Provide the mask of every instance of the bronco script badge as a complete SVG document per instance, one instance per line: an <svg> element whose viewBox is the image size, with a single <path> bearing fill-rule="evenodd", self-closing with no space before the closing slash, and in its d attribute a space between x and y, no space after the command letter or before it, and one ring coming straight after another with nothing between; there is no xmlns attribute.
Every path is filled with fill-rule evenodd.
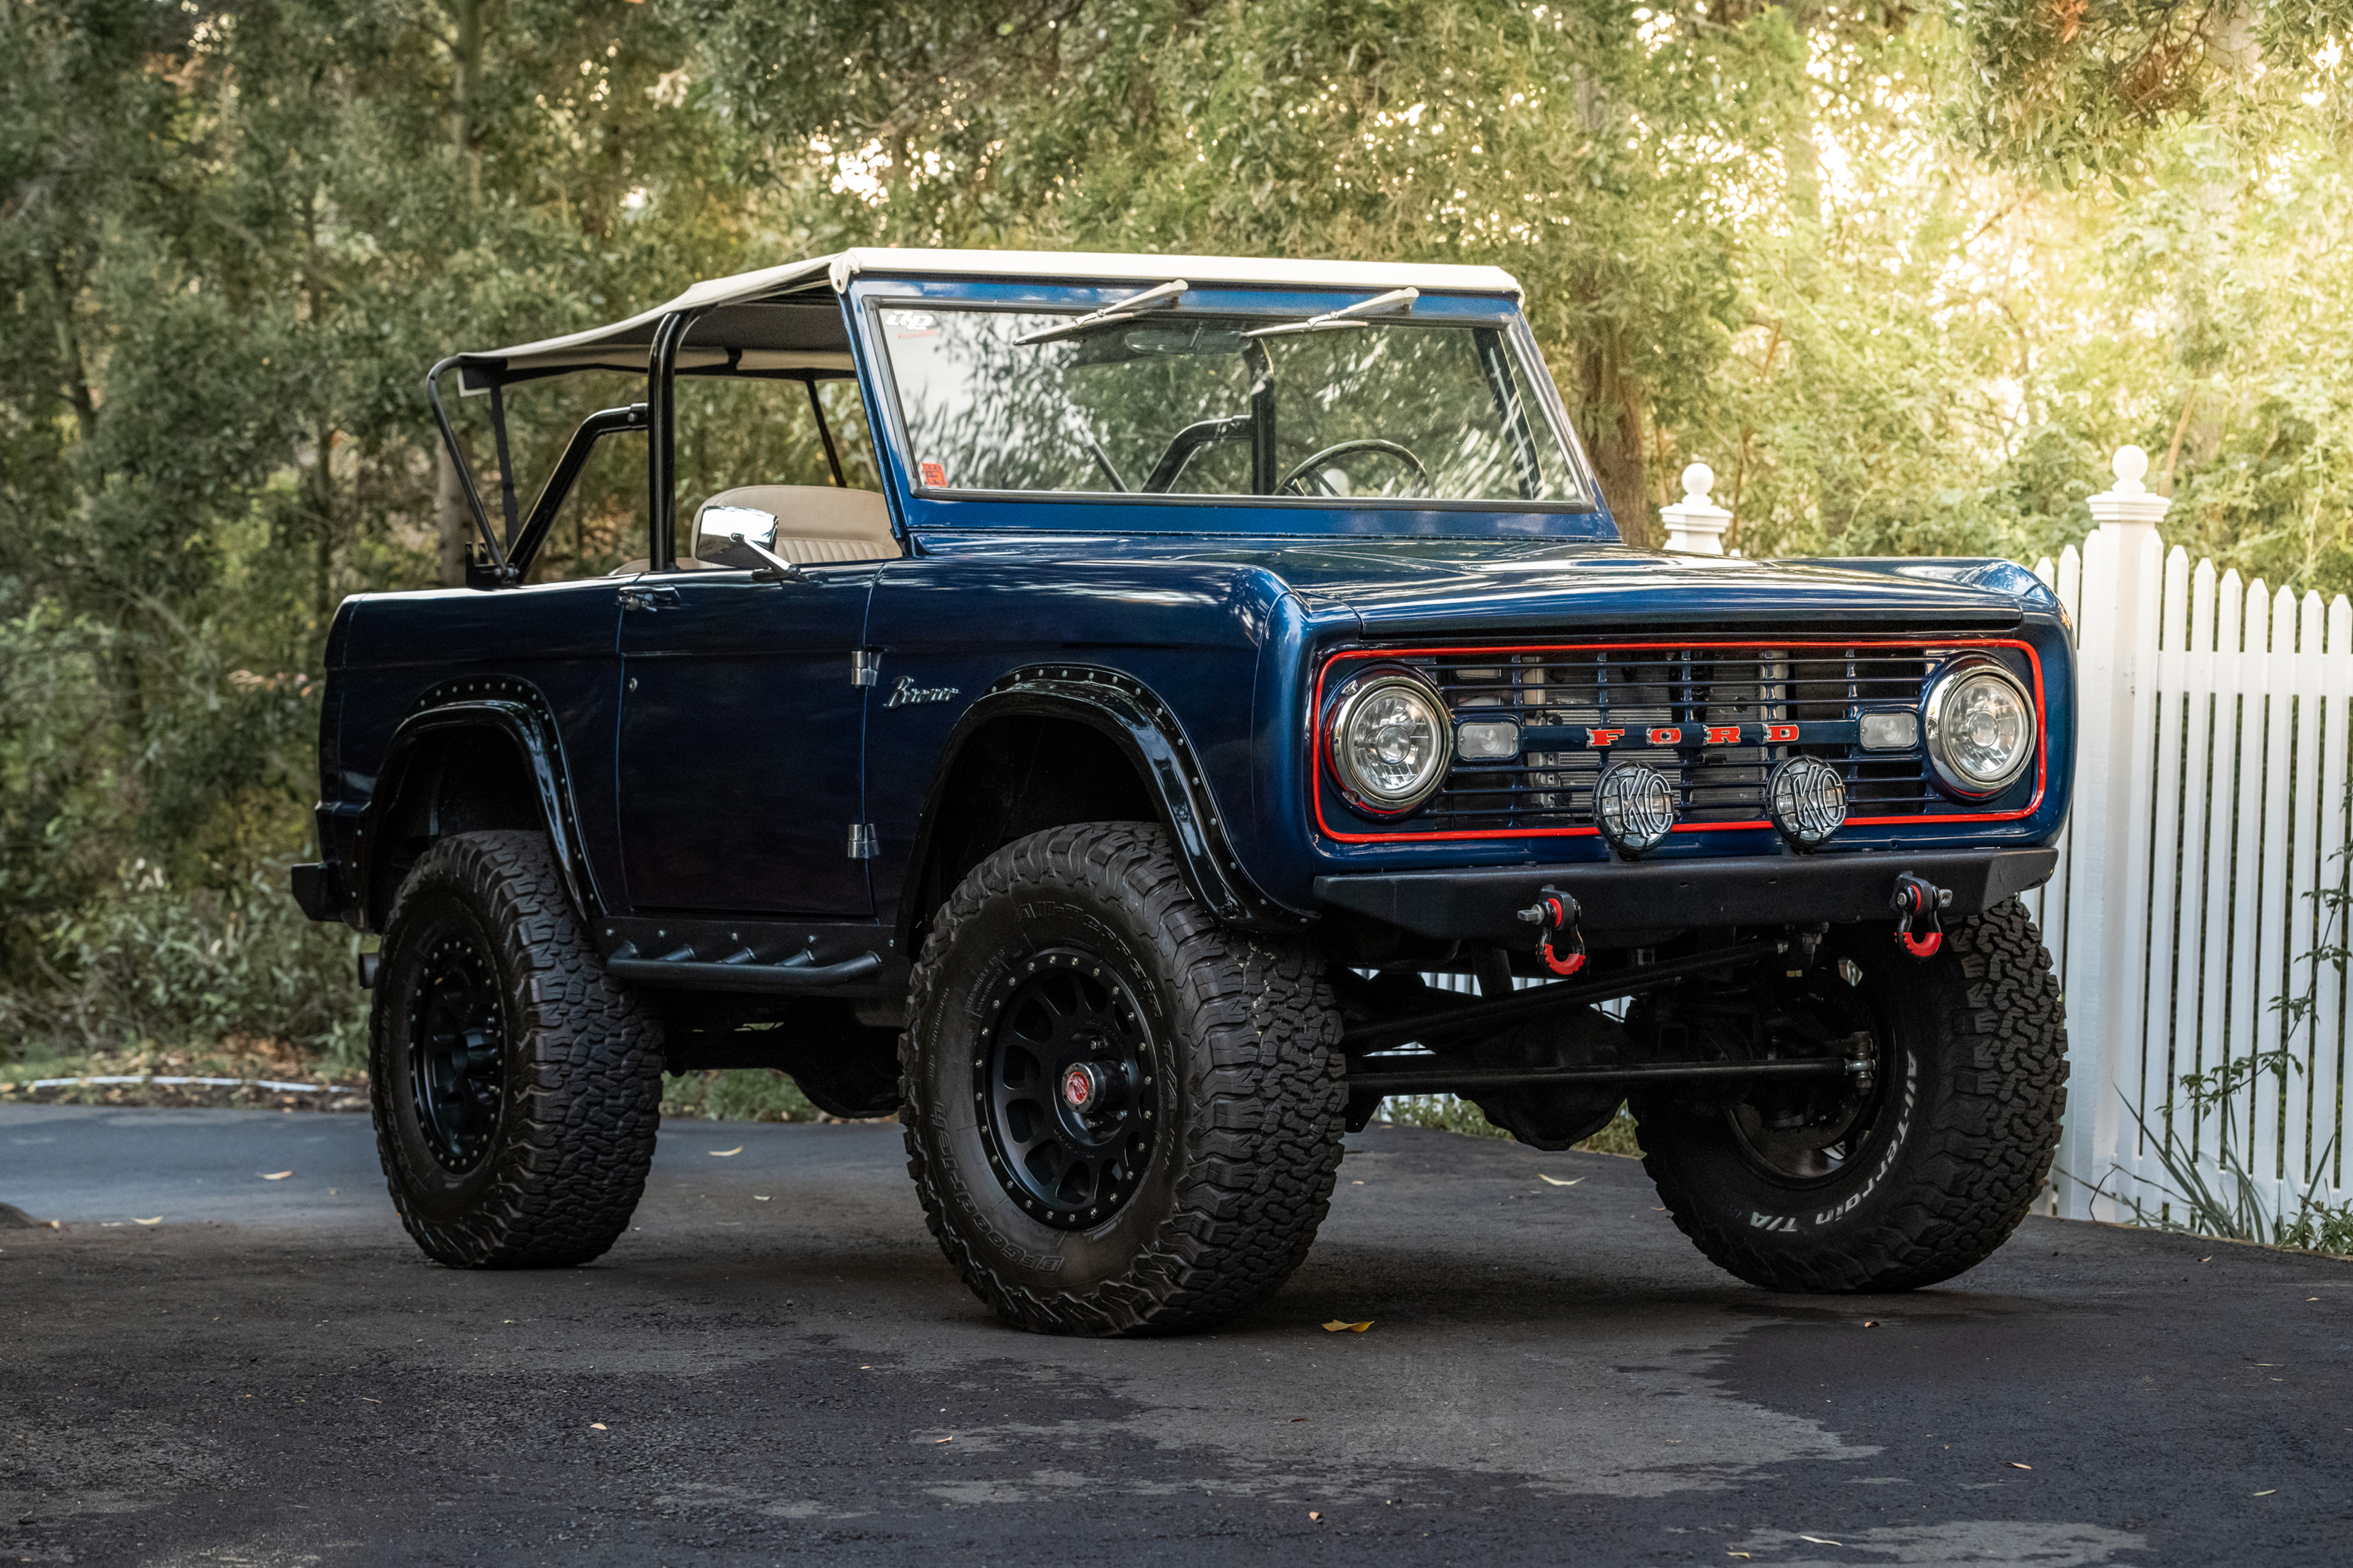
<svg viewBox="0 0 2353 1568"><path fill-rule="evenodd" d="M953 687L923 688L916 686L912 678L902 678L886 700L883 706L892 709L902 706L949 701L955 696L959 689Z"/></svg>

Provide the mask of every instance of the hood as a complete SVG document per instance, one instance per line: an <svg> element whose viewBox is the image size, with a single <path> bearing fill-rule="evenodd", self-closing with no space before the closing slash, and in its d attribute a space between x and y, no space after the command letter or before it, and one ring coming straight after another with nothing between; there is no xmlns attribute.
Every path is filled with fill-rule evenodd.
<svg viewBox="0 0 2353 1568"><path fill-rule="evenodd" d="M1819 628L1857 633L1920 629L1987 632L2015 628L2024 607L2010 574L2041 585L2008 562L1754 562L1725 557L1652 553L1613 545L1554 545L1473 549L1350 547L1287 552L1278 571L1309 605L1353 610L1369 638L1423 637L1461 633L1515 633L1599 625L1732 633Z"/></svg>
<svg viewBox="0 0 2353 1568"><path fill-rule="evenodd" d="M1567 627L1656 628L1735 636L1788 631L2000 633L2016 628L2031 606L2055 614L2057 602L2032 574L2005 560L1913 558L1767 562L1643 552L1619 545L1565 542L1171 539L1004 539L947 543L944 554L1050 555L1073 564L1145 566L1154 561L1261 571L1284 584L1317 620L1353 616L1367 638L1378 640L1556 634Z"/></svg>

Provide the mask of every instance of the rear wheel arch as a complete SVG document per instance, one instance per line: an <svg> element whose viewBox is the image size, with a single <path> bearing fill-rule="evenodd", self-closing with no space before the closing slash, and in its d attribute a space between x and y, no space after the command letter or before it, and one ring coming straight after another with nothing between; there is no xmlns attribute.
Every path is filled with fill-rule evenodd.
<svg viewBox="0 0 2353 1568"><path fill-rule="evenodd" d="M596 914L593 882L583 857L558 730L543 697L524 681L486 679L455 682L429 693L395 731L374 796L360 822L356 869L365 930L381 931L406 871L433 844L458 834L498 830L539 831L548 835L569 901L584 921Z"/></svg>
<svg viewBox="0 0 2353 1568"><path fill-rule="evenodd" d="M934 914L968 871L1005 845L1043 830L1084 822L1154 822L1167 832L1180 868L1196 898L1223 922L1248 929L1291 931L1303 928L1308 919L1261 894L1240 866L1198 763L1168 706L1142 683L1116 671L1075 664L1018 669L1000 679L966 711L944 749L917 832L898 913L900 951L915 953Z"/></svg>

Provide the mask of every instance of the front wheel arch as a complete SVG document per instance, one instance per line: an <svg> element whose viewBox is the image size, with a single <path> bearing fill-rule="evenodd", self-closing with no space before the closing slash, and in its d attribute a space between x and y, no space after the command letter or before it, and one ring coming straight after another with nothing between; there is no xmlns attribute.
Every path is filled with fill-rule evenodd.
<svg viewBox="0 0 2353 1568"><path fill-rule="evenodd" d="M1018 668L999 679L966 710L944 746L926 800L899 907L899 952L917 952L934 915L966 871L998 847L1034 832L1091 821L1152 821L1165 832L1190 891L1225 924L1250 931L1296 932L1311 917L1280 904L1261 892L1241 866L1203 769L1169 706L1143 683L1115 670L1072 663ZM991 743L1025 731L1046 740L1050 757L1089 755L1119 765L1085 770L1098 787L1093 796L1031 819L1009 818L997 824L985 843L958 839L955 812L973 770L988 766Z"/></svg>

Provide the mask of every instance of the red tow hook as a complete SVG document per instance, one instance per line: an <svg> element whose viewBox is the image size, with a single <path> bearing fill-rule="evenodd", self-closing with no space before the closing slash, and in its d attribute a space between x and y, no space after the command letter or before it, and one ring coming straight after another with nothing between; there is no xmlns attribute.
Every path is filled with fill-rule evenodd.
<svg viewBox="0 0 2353 1568"><path fill-rule="evenodd" d="M1561 976L1572 976L1581 971L1587 960L1585 942L1577 924L1579 908L1572 896L1549 885L1542 889L1538 903L1517 913L1521 921L1539 926L1538 956L1551 972ZM1566 957L1555 952L1554 938L1566 931L1570 949Z"/></svg>
<svg viewBox="0 0 2353 1568"><path fill-rule="evenodd" d="M1890 905L1896 914L1895 935L1900 944L1915 958L1925 960L1934 956L1940 950L1943 938L1939 911L1951 902L1951 892L1909 872L1899 874Z"/></svg>

